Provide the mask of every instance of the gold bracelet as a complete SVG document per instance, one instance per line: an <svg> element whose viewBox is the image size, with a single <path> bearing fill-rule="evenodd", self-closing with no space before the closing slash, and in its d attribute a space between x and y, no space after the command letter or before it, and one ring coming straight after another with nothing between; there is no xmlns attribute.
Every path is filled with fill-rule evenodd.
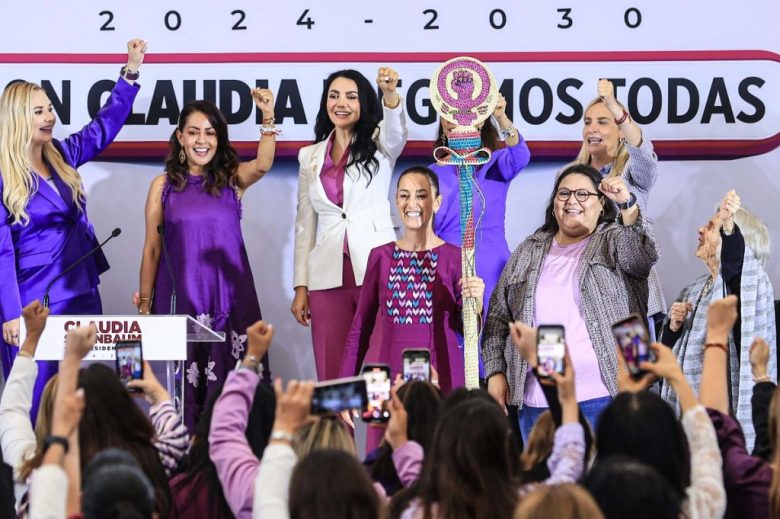
<svg viewBox="0 0 780 519"><path fill-rule="evenodd" d="M17 354L17 356L25 357L28 358L32 359L34 358L32 354L24 350L20 349Z"/></svg>

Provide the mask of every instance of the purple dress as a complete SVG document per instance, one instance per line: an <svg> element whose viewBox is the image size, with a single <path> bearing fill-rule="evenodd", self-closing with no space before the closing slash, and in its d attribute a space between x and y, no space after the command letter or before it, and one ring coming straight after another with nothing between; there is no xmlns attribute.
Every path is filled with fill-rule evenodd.
<svg viewBox="0 0 780 519"><path fill-rule="evenodd" d="M354 376L363 362L382 362L390 365L392 377L402 372L402 351L409 348L429 349L431 362L439 374L439 385L445 394L456 388L464 385L464 368L460 334L462 329L461 312L461 290L458 283L461 277L461 248L447 243L427 251L406 251L398 248L394 241L371 250L356 313L348 336L340 376ZM378 317L381 321L381 341L369 348L370 338Z"/></svg>
<svg viewBox="0 0 780 519"><path fill-rule="evenodd" d="M521 135L517 145L496 150L492 153L490 161L477 169L475 173L477 186L474 190L474 200L476 273L485 282L484 307L485 316L488 310L488 303L494 288L510 255L505 232L505 220L507 196L510 183L530 161L530 151ZM434 232L446 242L461 246L459 186L459 175L457 167L452 165L442 166L435 163L429 166L438 175L442 200L441 207L434 217ZM484 207L481 223L478 218ZM479 194L480 190L484 198L484 204Z"/></svg>
<svg viewBox="0 0 780 519"><path fill-rule="evenodd" d="M184 421L190 431L194 431L203 409L209 397L221 384L238 359L242 357L247 345L246 328L262 317L240 226L241 214L241 202L234 188L225 186L217 197L203 190L203 177L190 175L183 190L177 192L170 183L166 183L162 196L166 243L176 279L176 313L190 315L215 330L225 332L227 342L199 343L188 343L187 360L185 364ZM168 314L170 309L171 280L162 256L157 271L152 314ZM263 362L265 377L269 377L267 357Z"/></svg>

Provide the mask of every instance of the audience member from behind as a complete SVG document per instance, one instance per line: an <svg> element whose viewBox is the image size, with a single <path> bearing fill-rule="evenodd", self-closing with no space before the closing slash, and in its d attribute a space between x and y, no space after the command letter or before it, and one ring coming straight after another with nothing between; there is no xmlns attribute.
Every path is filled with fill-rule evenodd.
<svg viewBox="0 0 780 519"><path fill-rule="evenodd" d="M289 519L348 519L352 518L377 519L383 517L383 505L370 479L356 457L342 450L330 449L319 449L311 452L298 463L293 472L290 480L289 507Z"/></svg>
<svg viewBox="0 0 780 519"><path fill-rule="evenodd" d="M423 465L419 481L408 489L395 495L391 504L391 515L409 519L419 514L442 519L473 517L510 518L520 495L528 491L530 486L523 486L518 452L503 410L496 402L482 398L469 398L454 406L442 411ZM554 449L550 462L551 477L545 483L553 484L576 481L583 472L585 446L583 430L578 419L573 367L567 353L565 375L554 374L553 378L559 389L559 396L563 410L563 424L556 433Z"/></svg>
<svg viewBox="0 0 780 519"><path fill-rule="evenodd" d="M146 365L144 379L133 382L151 404L151 422L133 401L113 370L103 365L95 364L79 371L81 359L89 352L95 342L94 328L88 338L82 334L70 334L60 372L65 369L89 395L78 430L78 449L71 448L71 453L76 453L79 466L84 467L97 452L109 447L123 448L134 456L154 485L157 494L156 511L167 518L170 498L167 486L167 469L174 470L187 447L189 440L167 392L154 377L152 370ZM37 438L30 423L29 409L36 370L32 357L45 324L46 310L35 301L25 309L27 330L33 330L28 336L22 349L24 353L16 357L0 408L0 441L9 461L13 459L19 475L18 483L23 483L34 469L40 466L44 454L45 438L51 434L50 427L39 426ZM43 405L40 424L50 424L57 405ZM56 390L51 389L51 399L56 402Z"/></svg>
<svg viewBox="0 0 780 519"><path fill-rule="evenodd" d="M416 442L425 451L429 446L441 405L441 391L431 383L419 381L402 384L397 390L397 394L407 413L407 439ZM369 471L372 480L382 485L387 495L391 496L403 487L396 470L393 458L393 447L385 440L377 449L367 455L364 464Z"/></svg>
<svg viewBox="0 0 780 519"><path fill-rule="evenodd" d="M228 373L222 392L214 405L208 437L208 452L230 509L238 519L252 517L254 494L254 483L263 454L271 434L274 417L275 399L270 388L260 380L261 361L267 354L274 332L273 326L262 321L258 321L247 328L248 342L246 355L237 369ZM202 465L210 463L204 459ZM198 451L201 458L205 453Z"/></svg>
<svg viewBox="0 0 780 519"><path fill-rule="evenodd" d="M134 457L121 449L110 448L96 454L85 470L82 500L82 509L83 519L150 519L160 516L155 515L155 490L148 478Z"/></svg>
<svg viewBox="0 0 780 519"><path fill-rule="evenodd" d="M566 483L558 485L543 486L524 497L517 508L513 519L605 519L601 511L591 495L579 485L572 483Z"/></svg>
<svg viewBox="0 0 780 519"><path fill-rule="evenodd" d="M711 302L707 311L707 330L700 389L700 403L706 407L716 432L723 461L723 476L727 499L726 517L745 519L764 519L770 516L770 488L773 478L772 466L761 458L752 456L747 451L745 437L738 421L729 414L729 399L727 373L728 356L727 351L728 338L737 318L737 296L731 296ZM760 345L753 344L752 349Z"/></svg>
<svg viewBox="0 0 780 519"><path fill-rule="evenodd" d="M596 435L597 463L614 456L625 456L654 467L671 486L685 516L690 519L723 517L726 501L721 470L721 457L712 423L703 406L699 404L672 351L661 344L655 342L652 347L657 359L655 363L642 362L639 367L648 373L638 380L632 379L624 368L618 373L621 392L602 414ZM645 390L655 377L663 378L676 392L682 411L682 423L678 422L673 409L656 394ZM613 492L624 493L624 487L613 487Z"/></svg>
<svg viewBox="0 0 780 519"><path fill-rule="evenodd" d="M627 457L613 456L601 461L597 462L583 480L583 484L597 502L605 519L680 519L681 515L681 506L678 496L672 487L653 467Z"/></svg>

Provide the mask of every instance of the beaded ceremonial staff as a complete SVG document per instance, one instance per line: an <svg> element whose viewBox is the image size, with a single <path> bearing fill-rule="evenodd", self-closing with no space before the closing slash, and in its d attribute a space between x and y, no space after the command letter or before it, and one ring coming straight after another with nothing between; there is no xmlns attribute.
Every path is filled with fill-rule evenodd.
<svg viewBox="0 0 780 519"><path fill-rule="evenodd" d="M489 162L491 151L482 147L480 131L477 126L485 121L492 113L498 100L498 92L495 79L487 67L478 60L468 57L458 57L445 62L431 78L430 89L431 101L442 118L458 126L447 137L447 145L434 149L434 158L439 165L457 165L459 174L459 191L462 258L462 277L475 276L475 230L473 209L474 179L475 167ZM479 388L479 345L480 317L475 299L464 299L463 313L465 383L468 388Z"/></svg>

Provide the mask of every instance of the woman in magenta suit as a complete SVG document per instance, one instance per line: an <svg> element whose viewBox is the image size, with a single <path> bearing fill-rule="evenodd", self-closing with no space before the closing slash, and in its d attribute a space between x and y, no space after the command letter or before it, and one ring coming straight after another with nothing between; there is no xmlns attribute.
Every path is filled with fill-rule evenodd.
<svg viewBox="0 0 780 519"><path fill-rule="evenodd" d="M40 86L20 81L7 87L0 100L0 168L3 205L0 220L0 316L3 333L2 360L4 376L8 376L19 345L19 319L22 307L37 299L42 299L49 284L62 272L98 244L93 228L87 217L85 194L81 178L76 168L94 158L113 141L129 115L139 88L135 81L146 50L146 42L136 39L128 42L128 60L110 96L93 120L81 130L60 141L52 137L56 117L49 98ZM105 256L99 251L52 284L49 293L51 314L102 314L102 308L98 289L99 275L109 268ZM33 414L43 385L57 370L57 362L39 362L39 376L36 382Z"/></svg>
<svg viewBox="0 0 780 519"><path fill-rule="evenodd" d="M462 278L460 248L444 241L434 233L432 225L434 212L441 206L437 176L427 167L412 167L402 173L398 181L396 203L404 228L403 238L372 249L370 255L356 313L348 336L340 376L354 375L365 359L390 364L392 376L402 372L402 351L408 348L421 348L430 350L431 363L439 373L439 385L445 394L464 384L464 369L461 334L462 327L461 310L464 304L474 304L481 311L485 283L478 277ZM381 320L381 339L376 347L368 347L377 319Z"/></svg>

